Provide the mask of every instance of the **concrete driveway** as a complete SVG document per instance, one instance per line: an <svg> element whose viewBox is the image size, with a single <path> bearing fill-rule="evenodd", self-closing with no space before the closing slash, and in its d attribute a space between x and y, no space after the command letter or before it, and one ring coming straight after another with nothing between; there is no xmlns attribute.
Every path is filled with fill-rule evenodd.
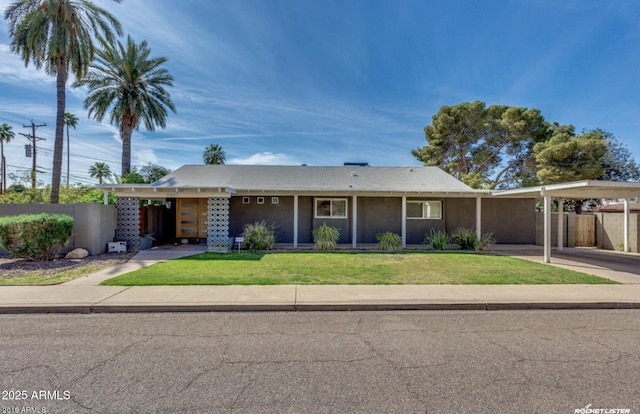
<svg viewBox="0 0 640 414"><path fill-rule="evenodd" d="M603 277L622 283L631 284L640 284L640 254L603 250L592 248L566 248L562 251L553 250L550 265L556 266ZM531 245L496 245L491 248L492 253L501 254L536 262L543 263L543 247Z"/></svg>

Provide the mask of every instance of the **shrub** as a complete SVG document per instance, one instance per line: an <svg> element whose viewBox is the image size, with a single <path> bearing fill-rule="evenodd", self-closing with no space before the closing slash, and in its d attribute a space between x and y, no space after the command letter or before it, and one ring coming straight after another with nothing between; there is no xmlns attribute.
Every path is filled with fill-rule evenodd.
<svg viewBox="0 0 640 414"><path fill-rule="evenodd" d="M401 237L397 234L392 232L387 231L387 232L377 234L378 248L380 250L400 250L402 247L402 241Z"/></svg>
<svg viewBox="0 0 640 414"><path fill-rule="evenodd" d="M276 240L275 231L275 226L264 221L252 223L245 226L243 234L244 242L243 246L247 249L252 251L273 249Z"/></svg>
<svg viewBox="0 0 640 414"><path fill-rule="evenodd" d="M336 228L331 226L327 226L325 222L323 225L314 229L312 233L314 241L314 248L320 250L333 250L336 248L340 235L340 231Z"/></svg>
<svg viewBox="0 0 640 414"><path fill-rule="evenodd" d="M454 243L458 244L462 250L475 250L480 242L474 229L458 228L452 233L452 238Z"/></svg>
<svg viewBox="0 0 640 414"><path fill-rule="evenodd" d="M74 221L73 217L61 214L44 214L28 214L0 217L0 245L15 257L39 261L51 260L55 259L61 249L67 242L73 231Z"/></svg>
<svg viewBox="0 0 640 414"><path fill-rule="evenodd" d="M449 243L450 239L446 231L442 230L431 229L429 233L427 234L425 239L425 243L431 245L433 249L438 250L445 250Z"/></svg>
<svg viewBox="0 0 640 414"><path fill-rule="evenodd" d="M495 244L496 241L493 237L493 233L486 233L484 234L483 234L478 242L478 245L476 246L476 250L483 250L489 247L494 244Z"/></svg>
<svg viewBox="0 0 640 414"><path fill-rule="evenodd" d="M459 245L462 250L483 250L493 244L495 241L492 236L492 233L485 233L478 239L477 233L473 229L457 228L453 233L452 237L455 243Z"/></svg>

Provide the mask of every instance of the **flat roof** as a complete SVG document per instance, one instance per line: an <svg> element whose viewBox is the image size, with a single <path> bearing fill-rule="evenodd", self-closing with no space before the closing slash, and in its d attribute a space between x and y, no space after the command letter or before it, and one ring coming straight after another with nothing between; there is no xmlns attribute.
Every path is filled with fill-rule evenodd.
<svg viewBox="0 0 640 414"><path fill-rule="evenodd" d="M539 186L505 190L495 190L491 194L497 197L516 197L529 198L533 197L538 198L548 195L559 198L577 199L592 198L604 198L611 199L640 197L640 182L626 182L608 181L584 180L571 182L545 185Z"/></svg>

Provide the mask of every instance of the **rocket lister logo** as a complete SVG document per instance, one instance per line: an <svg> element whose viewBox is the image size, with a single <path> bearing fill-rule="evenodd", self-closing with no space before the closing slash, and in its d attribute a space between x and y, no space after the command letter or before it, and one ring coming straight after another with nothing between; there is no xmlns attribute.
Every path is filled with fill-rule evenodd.
<svg viewBox="0 0 640 414"><path fill-rule="evenodd" d="M592 404L588 404L585 408L575 409L573 414L630 414L632 410L621 408L591 408Z"/></svg>

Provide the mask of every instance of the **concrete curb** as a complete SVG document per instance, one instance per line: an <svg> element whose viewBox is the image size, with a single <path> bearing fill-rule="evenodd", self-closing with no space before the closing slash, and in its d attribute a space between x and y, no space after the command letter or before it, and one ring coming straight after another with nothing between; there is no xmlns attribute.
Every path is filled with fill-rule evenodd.
<svg viewBox="0 0 640 414"><path fill-rule="evenodd" d="M121 305L52 305L0 306L0 314L80 314L103 313L167 313L190 312L322 312L349 311L495 311L518 310L586 310L609 309L640 309L640 302L559 302L555 303L545 302L504 302L502 303L382 303L338 304L334 303L302 304L289 305L283 304L233 304L171 305L167 304Z"/></svg>

